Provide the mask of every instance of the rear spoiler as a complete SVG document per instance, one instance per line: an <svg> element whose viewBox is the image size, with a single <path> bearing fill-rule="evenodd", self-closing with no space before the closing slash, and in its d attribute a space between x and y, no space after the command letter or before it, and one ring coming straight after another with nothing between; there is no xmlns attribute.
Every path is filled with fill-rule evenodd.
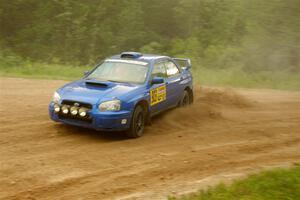
<svg viewBox="0 0 300 200"><path fill-rule="evenodd" d="M183 69L185 70L189 70L192 66L191 64L191 60L187 58L172 58L178 65L179 66Z"/></svg>

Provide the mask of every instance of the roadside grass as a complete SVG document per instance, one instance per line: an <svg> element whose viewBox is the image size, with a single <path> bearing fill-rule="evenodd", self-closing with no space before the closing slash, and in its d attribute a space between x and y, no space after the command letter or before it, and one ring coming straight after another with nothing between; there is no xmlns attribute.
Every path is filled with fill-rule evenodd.
<svg viewBox="0 0 300 200"><path fill-rule="evenodd" d="M77 66L65 65L55 64L35 63L27 62L19 63L16 65L9 66L3 65L2 66L0 61L0 76L5 77L20 77L25 78L46 79L69 80L74 80L79 78L83 76L84 71L91 69L92 69L92 67L82 66Z"/></svg>
<svg viewBox="0 0 300 200"><path fill-rule="evenodd" d="M274 72L268 71L247 73L238 68L222 69L215 69L199 68L197 69L193 69L194 81L202 85L215 86L229 86L233 87L256 88L265 88L285 90L300 90L300 73L280 72ZM93 68L92 66L78 66L54 64L49 64L33 62L1 62L0 58L0 76L9 77L22 77L26 78L49 79L74 80L83 76L83 72Z"/></svg>
<svg viewBox="0 0 300 200"><path fill-rule="evenodd" d="M211 86L230 86L234 87L255 88L264 88L284 90L300 90L300 73L293 73L285 71L271 71L249 72L245 72L239 68L221 69L213 69L201 68L196 71L193 74L196 82L206 85Z"/></svg>
<svg viewBox="0 0 300 200"><path fill-rule="evenodd" d="M264 171L257 174L251 175L247 178L240 180L236 181L229 185L221 184L210 188L206 190L202 190L194 194L189 195L176 198L177 197L169 197L168 200L300 200L300 167L299 165L290 169L276 169L268 171Z"/></svg>

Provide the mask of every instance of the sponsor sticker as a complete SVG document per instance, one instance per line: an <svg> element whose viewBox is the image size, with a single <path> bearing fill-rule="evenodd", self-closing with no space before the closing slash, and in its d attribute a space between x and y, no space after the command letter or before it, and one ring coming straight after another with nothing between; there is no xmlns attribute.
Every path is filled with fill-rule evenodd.
<svg viewBox="0 0 300 200"><path fill-rule="evenodd" d="M159 87L158 87L151 90L150 93L150 105L152 106L161 102L165 100L166 100L166 86L164 85Z"/></svg>

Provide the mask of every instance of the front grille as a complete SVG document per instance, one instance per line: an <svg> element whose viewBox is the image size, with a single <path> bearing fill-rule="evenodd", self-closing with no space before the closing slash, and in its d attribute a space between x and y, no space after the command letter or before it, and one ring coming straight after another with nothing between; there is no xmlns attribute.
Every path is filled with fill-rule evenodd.
<svg viewBox="0 0 300 200"><path fill-rule="evenodd" d="M81 102L68 100L63 100L62 103L62 105L65 105L74 106L74 104L79 104L76 106L80 107L84 107L90 109L92 109L92 105L88 103Z"/></svg>

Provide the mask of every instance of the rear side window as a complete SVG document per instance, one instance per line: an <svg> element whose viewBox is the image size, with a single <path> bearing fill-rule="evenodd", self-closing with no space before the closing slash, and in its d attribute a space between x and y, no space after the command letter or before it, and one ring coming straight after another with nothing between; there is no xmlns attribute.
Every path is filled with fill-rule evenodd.
<svg viewBox="0 0 300 200"><path fill-rule="evenodd" d="M165 78L167 75L166 76L166 71L165 66L163 62L159 62L161 63L155 63L154 66L151 76L153 78L154 76L159 77Z"/></svg>
<svg viewBox="0 0 300 200"><path fill-rule="evenodd" d="M177 67L173 62L169 61L165 62L165 63L167 74L168 77L173 76L174 76L180 73L178 68Z"/></svg>

